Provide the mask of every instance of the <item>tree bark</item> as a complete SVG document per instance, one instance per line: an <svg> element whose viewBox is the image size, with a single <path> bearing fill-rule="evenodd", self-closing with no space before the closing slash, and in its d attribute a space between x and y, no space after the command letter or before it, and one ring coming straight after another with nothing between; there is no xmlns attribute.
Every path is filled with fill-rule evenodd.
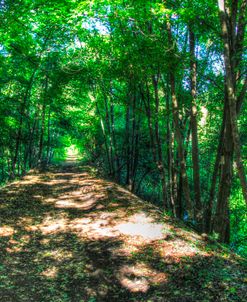
<svg viewBox="0 0 247 302"><path fill-rule="evenodd" d="M157 150L158 159L157 162L157 167L159 171L161 181L162 191L162 201L165 209L169 208L168 204L167 195L167 194L166 173L163 161L162 149L161 138L160 140L159 119L159 108L160 104L158 92L158 75L157 78L156 79L153 75L152 80L154 89L155 99L155 134Z"/></svg>
<svg viewBox="0 0 247 302"><path fill-rule="evenodd" d="M229 237L230 222L229 213L229 199L231 187L233 170L232 168L233 156L233 143L231 127L230 115L229 108L226 107L226 119L224 133L223 153L221 156L221 163L220 161L221 169L221 174L220 178L219 187L218 198L216 208L216 213L214 218L213 227L214 231L219 234L219 239L220 241L228 243L230 238Z"/></svg>
<svg viewBox="0 0 247 302"><path fill-rule="evenodd" d="M236 108L237 104L236 89L236 83L235 70L237 66L234 63L234 58L232 58L231 47L229 42L232 38L227 23L227 15L225 9L225 0L218 0L218 3L220 15L221 26L223 43L224 43L224 55L225 71L225 75L227 94L227 100L229 108L229 114L231 126L232 136L236 161L236 165L242 189L243 195L247 205L247 184L244 167L242 159L241 150L241 144L240 140L238 127L237 122L237 113Z"/></svg>
<svg viewBox="0 0 247 302"><path fill-rule="evenodd" d="M198 139L197 115L196 96L196 83L197 79L196 68L195 45L195 36L191 28L189 30L190 58L190 70L191 92L191 124L192 146L192 152L193 174L194 187L195 207L195 220L197 221L199 229L203 228L202 227L202 208L201 199L200 176L199 152Z"/></svg>
<svg viewBox="0 0 247 302"><path fill-rule="evenodd" d="M39 163L42 163L43 151L44 142L45 126L46 109L47 99L48 81L48 75L46 75L45 78L44 87L43 98L43 102L41 110L41 123L39 147L38 160Z"/></svg>
<svg viewBox="0 0 247 302"><path fill-rule="evenodd" d="M179 118L179 109L175 86L175 73L174 69L175 67L172 62L172 66L170 66L170 84L171 88L172 106L173 120L174 124L175 138L177 142L178 148L178 155L180 170L182 181L182 185L184 196L186 203L186 209L190 218L194 217L193 212L193 206L191 201L189 185L186 167L186 163L185 161L183 141L182 135L180 131ZM169 18L167 22L167 26L168 40L170 45L174 45ZM172 53L171 57L174 57L174 54Z"/></svg>

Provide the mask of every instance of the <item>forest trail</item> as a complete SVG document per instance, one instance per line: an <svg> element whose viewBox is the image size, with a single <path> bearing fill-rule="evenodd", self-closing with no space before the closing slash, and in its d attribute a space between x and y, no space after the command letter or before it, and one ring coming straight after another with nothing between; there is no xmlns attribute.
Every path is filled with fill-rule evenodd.
<svg viewBox="0 0 247 302"><path fill-rule="evenodd" d="M46 172L32 171L22 179L12 183L0 190L0 302L36 302L129 301L246 301L246 281L244 267L240 260L222 250L211 247L197 234L184 228L168 218L164 219L157 208L145 202L118 185L95 176L91 167L82 167L77 164L75 158L70 158L65 164L58 167L52 167Z"/></svg>

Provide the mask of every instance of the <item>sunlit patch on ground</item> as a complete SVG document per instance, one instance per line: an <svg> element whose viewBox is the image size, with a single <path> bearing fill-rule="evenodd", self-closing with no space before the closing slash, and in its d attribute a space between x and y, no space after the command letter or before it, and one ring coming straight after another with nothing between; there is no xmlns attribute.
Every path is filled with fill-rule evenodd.
<svg viewBox="0 0 247 302"><path fill-rule="evenodd" d="M4 226L0 227L0 236L11 236L13 235L15 231L13 227L7 226Z"/></svg>
<svg viewBox="0 0 247 302"><path fill-rule="evenodd" d="M39 226L39 230L44 234L49 234L61 232L66 230L67 224L67 220L62 218L60 219L51 220L46 221L41 225Z"/></svg>
<svg viewBox="0 0 247 302"><path fill-rule="evenodd" d="M128 222L117 225L115 228L117 230L122 234L132 236L141 236L143 239L148 240L156 240L164 238L163 229L163 225L161 224L154 223L153 220L144 213L139 213L129 217Z"/></svg>
<svg viewBox="0 0 247 302"><path fill-rule="evenodd" d="M46 198L46 202L49 203L55 203L56 201L56 199L52 197L48 198Z"/></svg>
<svg viewBox="0 0 247 302"><path fill-rule="evenodd" d="M55 201L55 206L58 208L75 208L84 210L88 210L90 209L95 205L96 201L95 199L90 199L83 202L83 200L75 201L72 200L74 199L68 198L67 199L59 200L56 203Z"/></svg>
<svg viewBox="0 0 247 302"><path fill-rule="evenodd" d="M164 241L160 243L158 249L161 257L171 257L175 260L177 260L182 257L192 257L198 253L201 252L200 249L195 246L188 244L185 240L177 238L173 239L175 240L168 241Z"/></svg>
<svg viewBox="0 0 247 302"><path fill-rule="evenodd" d="M115 215L112 213L105 213L103 212L98 214L91 217L88 214L88 218L86 218L76 219L70 222L69 227L71 231L73 231L78 232L80 237L86 237L90 239L98 239L108 237L114 237L119 236L119 232L112 227L111 224L113 224Z"/></svg>
<svg viewBox="0 0 247 302"><path fill-rule="evenodd" d="M125 287L132 292L147 292L151 285L154 284L159 284L163 283L167 281L167 277L165 273L162 273L150 268L149 266L144 263L138 263L138 264L131 266L125 265L121 267L118 274L118 278L121 284Z"/></svg>
<svg viewBox="0 0 247 302"><path fill-rule="evenodd" d="M73 256L72 252L70 252L61 248L60 249L56 249L52 250L48 249L42 250L42 251L38 253L40 258L47 258L52 259L57 261L58 263L63 261L66 260L73 258Z"/></svg>
<svg viewBox="0 0 247 302"><path fill-rule="evenodd" d="M56 267L52 267L48 268L40 274L43 276L49 278L55 278L58 272L58 268Z"/></svg>

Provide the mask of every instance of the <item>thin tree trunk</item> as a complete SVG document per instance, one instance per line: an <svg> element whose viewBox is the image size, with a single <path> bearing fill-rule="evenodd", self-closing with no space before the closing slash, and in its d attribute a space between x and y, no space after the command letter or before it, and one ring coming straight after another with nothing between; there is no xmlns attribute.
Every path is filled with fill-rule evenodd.
<svg viewBox="0 0 247 302"><path fill-rule="evenodd" d="M130 189L132 192L133 188L134 169L135 145L135 141L136 123L136 113L135 115L136 107L136 94L134 90L133 102L132 107L132 123L131 140L130 157Z"/></svg>
<svg viewBox="0 0 247 302"><path fill-rule="evenodd" d="M154 75L152 78L155 96L155 134L157 149L158 158L157 165L159 172L161 181L162 189L162 201L165 209L169 209L167 197L167 192L166 175L163 160L162 150L162 146L159 131L159 106L160 100L159 102L158 87L158 78L156 79Z"/></svg>
<svg viewBox="0 0 247 302"><path fill-rule="evenodd" d="M148 83L146 83L147 93L145 98L145 96L143 91L141 89L141 94L142 98L145 108L147 118L148 122L148 127L150 139L150 148L152 152L154 162L156 163L157 161L156 150L155 146L155 142L152 125L152 117L150 99L150 95L148 87Z"/></svg>
<svg viewBox="0 0 247 302"><path fill-rule="evenodd" d="M214 167L211 184L209 195L209 199L206 206L204 216L204 232L209 233L211 232L212 214L213 204L217 182L217 178L220 165L221 158L223 146L223 142L225 125L225 112L224 115L223 119L220 133L218 146L216 156Z"/></svg>
<svg viewBox="0 0 247 302"><path fill-rule="evenodd" d="M169 96L167 92L166 102L167 122L167 132L166 136L167 146L167 155L168 173L169 193L169 201L172 212L175 217L176 217L176 196L174 195L173 184L173 179L174 171L173 173L174 166L173 149L172 140L172 136L170 122L170 107Z"/></svg>
<svg viewBox="0 0 247 302"><path fill-rule="evenodd" d="M45 127L45 121L46 111L47 97L48 81L48 77L47 74L45 78L44 89L43 102L41 112L42 112L41 119L41 131L40 135L39 148L38 159L39 163L42 162L43 152L44 141Z"/></svg>
<svg viewBox="0 0 247 302"><path fill-rule="evenodd" d="M115 122L114 105L112 98L110 101L110 111L111 129L111 133L113 146L113 150L114 168L116 180L118 182L120 182L120 174L121 170L119 157L118 156L116 139L115 130Z"/></svg>
<svg viewBox="0 0 247 302"><path fill-rule="evenodd" d="M229 199L231 187L233 168L232 170L233 154L233 143L230 117L229 108L226 107L226 119L224 135L223 153L221 157L221 174L219 186L219 190L215 218L214 216L213 228L216 233L219 233L219 239L220 241L228 243L230 238L229 237L230 222L229 215Z"/></svg>
<svg viewBox="0 0 247 302"><path fill-rule="evenodd" d="M126 109L125 129L126 131L126 178L125 183L129 189L130 183L130 147L130 102L128 101Z"/></svg>
<svg viewBox="0 0 247 302"><path fill-rule="evenodd" d="M186 203L186 209L188 212L190 218L194 217L193 216L193 208L190 196L190 192L187 173L184 152L183 142L182 135L180 131L179 120L179 109L177 97L176 95L175 84L174 65L170 66L170 84L171 88L172 104L173 120L174 124L175 138L177 142L178 146L178 156L180 168L180 171L182 179L182 186L185 199ZM171 29L170 23L171 22L167 21L167 26L168 40L170 45L174 45Z"/></svg>
<svg viewBox="0 0 247 302"><path fill-rule="evenodd" d="M97 104L96 103L97 110L99 114L100 118L100 122L103 135L104 139L105 146L106 150L106 154L109 170L111 176L112 174L112 167L110 158L110 154L107 140L104 124L102 117L101 117L99 109Z"/></svg>
<svg viewBox="0 0 247 302"><path fill-rule="evenodd" d="M136 179L138 166L139 160L139 135L141 119L139 114L139 116L136 125L135 138L134 142L133 159L132 171L133 179L131 190L133 192L135 191L136 183Z"/></svg>
<svg viewBox="0 0 247 302"><path fill-rule="evenodd" d="M50 104L48 113L47 130L47 147L46 158L46 162L48 165L51 159L50 155L51 145L51 106Z"/></svg>
<svg viewBox="0 0 247 302"><path fill-rule="evenodd" d="M108 145L108 139L109 137L109 151L108 151L110 167L110 175L115 178L115 174L114 159L114 154L113 149L114 149L112 137L111 123L110 120L110 113L108 107L108 103L106 94L104 91L104 96L105 114L106 126L108 134L108 137L107 134L104 128L104 136L106 141L107 147ZM103 125L104 127L104 122Z"/></svg>
<svg viewBox="0 0 247 302"><path fill-rule="evenodd" d="M199 225L200 230L202 226L202 209L201 200L200 177L199 153L198 140L197 117L196 94L196 83L197 79L196 70L195 44L195 37L193 32L191 28L189 30L190 58L191 88L191 97L192 101L191 106L191 123L192 145L192 152L193 174L194 187L195 205L195 218Z"/></svg>
<svg viewBox="0 0 247 302"><path fill-rule="evenodd" d="M182 177L183 191L186 202L186 206L188 213L189 211L190 219L192 216L193 209L192 206L192 202L191 202L189 186L187 173L186 166L184 150L183 143L182 135L181 134L179 124L178 107L178 103L175 91L175 81L174 76L171 72L171 88L172 98L173 116L175 132L175 138L177 142L178 146L178 155L181 172Z"/></svg>

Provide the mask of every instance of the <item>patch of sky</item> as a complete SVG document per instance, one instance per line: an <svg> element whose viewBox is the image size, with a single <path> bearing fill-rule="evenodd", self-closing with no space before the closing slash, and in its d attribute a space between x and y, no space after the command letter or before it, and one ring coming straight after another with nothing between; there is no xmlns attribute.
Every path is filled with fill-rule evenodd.
<svg viewBox="0 0 247 302"><path fill-rule="evenodd" d="M95 30L99 32L100 34L105 35L109 34L109 31L106 25L102 23L102 21L96 18L92 17L87 21L85 21L82 23L82 27L86 29L91 31L95 31Z"/></svg>
<svg viewBox="0 0 247 302"><path fill-rule="evenodd" d="M1 55L6 57L7 56L9 55L8 51L6 49L3 45L0 44L0 53Z"/></svg>
<svg viewBox="0 0 247 302"><path fill-rule="evenodd" d="M0 0L0 11L3 10L4 10L5 6L5 1L4 0Z"/></svg>
<svg viewBox="0 0 247 302"><path fill-rule="evenodd" d="M220 56L220 58L215 57L213 61L212 59L212 68L215 74L218 75L223 74L224 72L223 56Z"/></svg>
<svg viewBox="0 0 247 302"><path fill-rule="evenodd" d="M74 42L74 48L85 48L86 44L85 42L81 41L80 40L78 37L75 37Z"/></svg>

